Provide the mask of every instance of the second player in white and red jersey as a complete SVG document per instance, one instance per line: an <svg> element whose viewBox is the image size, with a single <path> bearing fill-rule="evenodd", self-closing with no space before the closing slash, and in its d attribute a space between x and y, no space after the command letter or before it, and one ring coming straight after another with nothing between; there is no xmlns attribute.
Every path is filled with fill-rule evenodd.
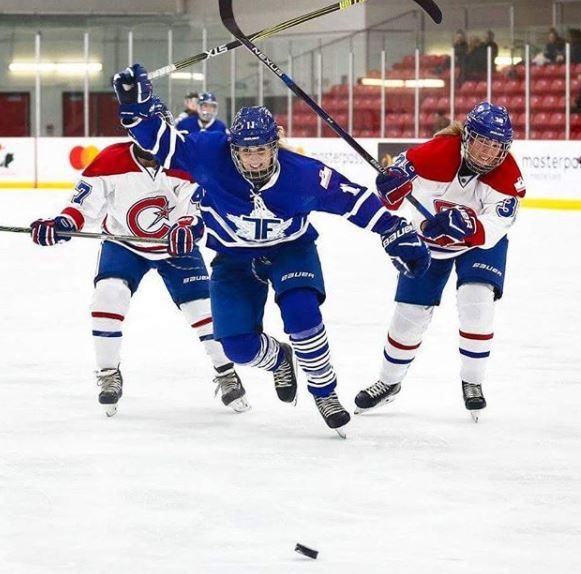
<svg viewBox="0 0 581 574"><path fill-rule="evenodd" d="M479 413L487 404L481 391L493 339L494 301L502 297L508 245L507 233L517 218L519 202L525 194L525 187L520 169L509 152L512 142L512 128L508 110L483 101L469 113L464 124L454 124L438 133L433 139L409 150L397 158L395 165L377 177L378 190L388 210L398 210L409 193L433 216L427 219L415 209L409 213L418 232L431 249L432 261L428 272L420 278L399 277L395 299L397 303L384 349L382 367L378 381L358 394L355 401L359 412L390 402L400 390L402 381L414 359L452 270L456 271L457 304L460 327L459 342L462 387L465 405L477 423Z"/></svg>
<svg viewBox="0 0 581 574"><path fill-rule="evenodd" d="M166 238L170 229L180 218L197 216L198 211L194 196L198 188L189 175L182 171L162 169L154 160L148 167L147 160L139 161L143 153L130 141L106 147L83 172L75 188L75 192L61 214L71 219L78 231L86 225L102 225L104 232L116 235L129 235L137 237L161 239ZM126 248L149 259L163 259L170 256L165 246L136 242L123 242Z"/></svg>
<svg viewBox="0 0 581 574"><path fill-rule="evenodd" d="M441 214L452 208L460 208L461 212L453 212L454 216L466 219L473 232L459 237L443 226L440 234L433 232L424 233L425 229L432 230L423 215L413 208L406 213L431 249L432 257L438 259L453 257L475 247L490 248L506 235L517 216L519 201L525 194L525 186L521 172L513 156L508 153L500 164L491 171L479 173L476 165L462 151L462 134L452 128L425 143L409 150L397 157L391 172L396 178L396 186L384 195L384 204L391 210L397 210L402 205L405 195L410 192L432 215Z"/></svg>
<svg viewBox="0 0 581 574"><path fill-rule="evenodd" d="M58 216L52 219L39 219L32 223L32 240L39 245L48 247L71 239L62 232L82 230L86 225L101 225L106 233L114 235L102 243L99 253L91 313L100 401L109 417L117 413L117 404L122 395L123 381L120 368L123 325L132 298L145 274L153 268L158 272L174 302L194 330L215 370L214 381L221 393L223 403L239 413L249 408L243 387L231 361L225 356L221 343L214 340L209 294L209 274L197 244L204 232L204 225L198 216L195 198L197 186L185 172L163 169L155 159L130 141L106 147L83 172L68 203ZM137 240L123 241L114 239L115 235L134 236ZM139 238L160 240L160 244L138 242Z"/></svg>

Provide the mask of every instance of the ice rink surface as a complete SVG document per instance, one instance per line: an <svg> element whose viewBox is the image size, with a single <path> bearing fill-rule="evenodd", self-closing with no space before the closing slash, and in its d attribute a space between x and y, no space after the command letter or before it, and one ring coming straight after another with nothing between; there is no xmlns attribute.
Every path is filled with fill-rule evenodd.
<svg viewBox="0 0 581 574"><path fill-rule="evenodd" d="M580 572L581 566L581 260L579 256L581 213L522 210L512 233L505 296L498 305L493 354L485 393L489 404L478 425L472 423L461 398L454 289L452 282L397 401L382 410L352 419L345 442L325 427L302 380L296 409L277 401L269 374L240 369L253 410L236 416L213 397L212 373L200 346L155 275L148 275L136 295L124 328L123 372L126 390L116 417L107 420L97 404L88 306L99 242L79 239L51 249L37 247L24 235L0 233L0 402L0 572L8 574L89 574L244 573L537 574ZM391 311L396 274L377 239L337 217L321 216L313 218L322 235L319 242L329 297L323 309L339 379L339 396L352 411L355 392L375 381ZM57 214L67 197L63 191L0 191L1 224L27 225L33 218ZM270 305L266 327L274 335L283 335L278 310ZM297 541L321 552L316 562L292 552Z"/></svg>

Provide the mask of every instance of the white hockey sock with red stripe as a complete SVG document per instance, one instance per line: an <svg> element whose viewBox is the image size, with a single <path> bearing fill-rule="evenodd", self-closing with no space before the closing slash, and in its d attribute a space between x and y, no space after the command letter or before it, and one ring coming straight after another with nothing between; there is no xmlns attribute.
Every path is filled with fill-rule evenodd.
<svg viewBox="0 0 581 574"><path fill-rule="evenodd" d="M122 341L122 324L130 305L131 293L125 281L118 279L103 279L96 284L91 305L92 332L96 357L97 370L119 367Z"/></svg>
<svg viewBox="0 0 581 574"><path fill-rule="evenodd" d="M494 292L491 285L480 283L469 283L460 286L457 292L457 303L459 322L459 349L461 361L461 369L460 373L462 381L474 384L483 384L485 377L486 369L491 351L493 337L494 313Z"/></svg>
<svg viewBox="0 0 581 574"><path fill-rule="evenodd" d="M388 333L387 341L384 348L382 368L378 379L388 384L400 383L404 378L421 344L423 336L430 323L433 312L433 307L429 307L397 302Z"/></svg>
<svg viewBox="0 0 581 574"><path fill-rule="evenodd" d="M210 299L200 299L181 304L180 308L189 324L195 331L214 367L217 368L222 366L231 362L224 353L222 346L219 342L214 340L213 329L213 324L210 305Z"/></svg>

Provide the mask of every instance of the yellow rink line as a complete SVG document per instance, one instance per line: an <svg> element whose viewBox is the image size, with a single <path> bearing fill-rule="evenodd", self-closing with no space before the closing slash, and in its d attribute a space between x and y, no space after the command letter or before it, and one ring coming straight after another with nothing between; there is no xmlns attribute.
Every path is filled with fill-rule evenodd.
<svg viewBox="0 0 581 574"><path fill-rule="evenodd" d="M566 210L581 210L581 199L566 199L544 198L526 198L522 200L522 207L526 208L537 209ZM35 187L34 182L0 182L0 189L27 189L31 188L39 189L61 189L69 191L76 185L72 182L41 182Z"/></svg>

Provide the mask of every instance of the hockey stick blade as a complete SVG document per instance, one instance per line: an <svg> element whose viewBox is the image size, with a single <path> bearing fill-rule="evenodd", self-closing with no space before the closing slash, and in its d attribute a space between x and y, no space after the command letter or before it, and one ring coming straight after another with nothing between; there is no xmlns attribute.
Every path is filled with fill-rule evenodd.
<svg viewBox="0 0 581 574"><path fill-rule="evenodd" d="M438 5L432 0L412 0L417 4L428 14L435 23L440 24L443 17L442 12Z"/></svg>
<svg viewBox="0 0 581 574"><path fill-rule="evenodd" d="M116 235L101 233L79 232L69 232L64 231L56 233L65 237L85 238L92 239L103 239L107 240L131 242L146 243L161 245L167 245L167 241L168 240L148 237L141 237L121 235ZM32 230L30 227L0 226L0 232L26 233L26 234L30 235Z"/></svg>
<svg viewBox="0 0 581 574"><path fill-rule="evenodd" d="M247 37L253 41L259 41L270 37L278 33L307 22L334 12L344 10L352 6L365 3L368 0L344 0L327 6L301 16L296 17L264 29ZM224 54L243 45L239 40L234 40L226 44L223 44L211 49L168 65L153 71L148 74L148 79L152 80L166 76L177 70L183 69L210 58Z"/></svg>
<svg viewBox="0 0 581 574"><path fill-rule="evenodd" d="M292 92L303 101L341 138L372 167L379 172L384 172L383 168L379 161L368 152L343 128L301 88L286 74L247 37L243 33L236 22L233 11L232 0L219 0L219 10L221 19L226 28L257 58L285 83ZM433 216L419 201L410 194L405 197L426 219L431 220Z"/></svg>

